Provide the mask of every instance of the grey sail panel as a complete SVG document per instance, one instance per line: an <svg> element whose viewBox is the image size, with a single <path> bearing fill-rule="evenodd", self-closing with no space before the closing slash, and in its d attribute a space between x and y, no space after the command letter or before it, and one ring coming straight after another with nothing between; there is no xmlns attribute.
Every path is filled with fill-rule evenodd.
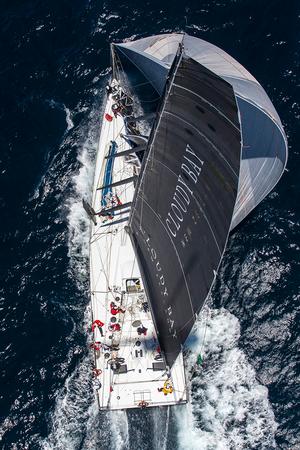
<svg viewBox="0 0 300 450"><path fill-rule="evenodd" d="M183 56L171 78L162 105L159 118L151 134L145 159L133 202L129 224L131 237L140 265L145 286L149 297L161 347L165 355L167 364L172 366L210 290L226 244L237 194L241 147L241 140L237 106L232 88L229 84L193 60Z"/></svg>
<svg viewBox="0 0 300 450"><path fill-rule="evenodd" d="M164 88L166 79L168 74L168 67L158 59L142 53L137 50L133 50L127 47L123 44L115 44L116 49L129 59L143 74L151 83L158 93L162 93Z"/></svg>

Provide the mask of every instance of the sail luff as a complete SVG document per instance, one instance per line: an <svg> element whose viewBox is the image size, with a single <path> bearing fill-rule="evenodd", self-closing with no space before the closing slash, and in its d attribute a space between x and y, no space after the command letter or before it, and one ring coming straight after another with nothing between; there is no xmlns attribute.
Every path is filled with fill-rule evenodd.
<svg viewBox="0 0 300 450"><path fill-rule="evenodd" d="M110 45L110 56L111 60L112 74L112 79L115 79L116 77L116 72L115 61L115 57L114 52L115 52L114 48L114 44L112 42Z"/></svg>

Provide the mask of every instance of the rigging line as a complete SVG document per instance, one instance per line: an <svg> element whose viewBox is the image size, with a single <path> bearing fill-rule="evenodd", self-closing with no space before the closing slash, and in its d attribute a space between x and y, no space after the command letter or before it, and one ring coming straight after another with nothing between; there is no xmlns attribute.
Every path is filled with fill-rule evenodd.
<svg viewBox="0 0 300 450"><path fill-rule="evenodd" d="M101 254L103 252L101 252L99 247L99 243L97 241L96 245L98 252L98 257L99 257L102 269L102 273L104 274L107 284L108 288L109 286L109 279L106 271L103 262ZM99 277L100 279L101 272L100 272L98 277L97 282L99 282ZM111 294L111 291L107 291L110 292Z"/></svg>
<svg viewBox="0 0 300 450"><path fill-rule="evenodd" d="M95 225L95 229L92 234L90 239L90 243L92 243L96 240L98 240L101 235L106 235L107 233L108 232L103 232L99 229L103 226L103 222L104 222L100 217L100 223L99 221L96 227ZM124 189L125 190L120 193L114 195L122 196L125 192L126 194L126 190ZM107 226L110 226L110 224L107 224ZM94 237L96 236L97 236L95 240ZM123 213L125 214L125 210ZM95 201L94 204L95 206Z"/></svg>
<svg viewBox="0 0 300 450"><path fill-rule="evenodd" d="M142 86L151 84L151 82L149 81L147 81L142 83L136 84L134 86L134 84L130 86L134 88Z"/></svg>
<svg viewBox="0 0 300 450"><path fill-rule="evenodd" d="M131 279L133 277L134 265L135 267L136 260L136 256L134 251L134 257L132 265L131 274Z"/></svg>
<svg viewBox="0 0 300 450"><path fill-rule="evenodd" d="M142 103L152 103L157 102L160 98L161 100L161 96L157 96L159 97L155 97L154 99L148 100L143 100L140 98L139 97L139 102Z"/></svg>
<svg viewBox="0 0 300 450"><path fill-rule="evenodd" d="M164 373L160 375L156 378L151 380L151 382L160 381L160 380L165 381L166 381L170 378L167 377L167 371L164 372ZM168 378L165 378L166 377Z"/></svg>
<svg viewBox="0 0 300 450"><path fill-rule="evenodd" d="M118 54L115 51L113 52L114 56L114 60L115 66L114 64L115 70L115 79L119 80L118 79L119 73L120 72L119 67L120 63Z"/></svg>
<svg viewBox="0 0 300 450"><path fill-rule="evenodd" d="M124 171L124 168L123 167L119 169L114 171L113 174L113 178L117 177L115 176L118 175Z"/></svg>
<svg viewBox="0 0 300 450"><path fill-rule="evenodd" d="M118 74L119 76L121 71L124 72L123 66L120 58L119 54L115 52L116 59L117 63L117 68ZM121 70L120 68L121 66Z"/></svg>
<svg viewBox="0 0 300 450"><path fill-rule="evenodd" d="M116 176L120 174L125 175L128 173L127 161L124 158L123 165L122 167L117 170L115 168L113 169L113 173L112 177L113 179L117 177ZM127 150L132 150L132 152L134 152L134 148L130 148ZM126 179L121 177L120 180ZM126 189L126 186L124 186L124 189ZM98 190L100 189L98 188L97 188Z"/></svg>
<svg viewBox="0 0 300 450"><path fill-rule="evenodd" d="M101 171L98 179L96 191L97 189L99 192L99 187L101 187L104 181L103 182L104 177L104 173L103 173L105 169L106 165L105 163L104 163L101 168ZM124 172L124 167L120 167L122 168L118 169L119 170L113 169L113 178L115 178L115 177L123 172ZM107 161L106 159L105 162ZM120 146L121 148L121 145ZM101 193L100 194L101 196Z"/></svg>
<svg viewBox="0 0 300 450"><path fill-rule="evenodd" d="M129 186L125 186L121 191L119 191L113 195L117 195L119 197L126 196L126 192L129 188ZM98 238L102 236L100 235L105 235L108 233L99 233L98 229L99 227L92 233L91 239L96 235L98 236L95 240L100 239ZM127 210L120 213L121 216L127 212ZM107 226L114 225L113 221L110 225L108 222ZM100 227L102 226L103 222L104 221L100 221ZM124 168L118 171L117 174L123 170L124 172ZM95 242L91 240L90 242Z"/></svg>
<svg viewBox="0 0 300 450"><path fill-rule="evenodd" d="M96 310L98 305L100 304L104 310L106 307L106 301L101 299L101 296L99 299L99 296L94 295L94 303L93 301L94 310Z"/></svg>
<svg viewBox="0 0 300 450"><path fill-rule="evenodd" d="M240 132L240 128L228 117L220 110L218 108L203 97L195 92L185 87L175 83L173 85L179 88L189 92L194 95L201 99L203 102L209 105L220 115L227 121L239 132Z"/></svg>
<svg viewBox="0 0 300 450"><path fill-rule="evenodd" d="M111 260L111 256L113 243L113 239L114 235L110 235L112 236L107 236L106 238L107 242L109 239L109 243L105 244L107 245L109 249L108 254L108 261L109 259L108 268L108 272L110 273ZM108 291L110 292L114 300L115 300L114 292L112 290ZM110 285L110 284L111 283L107 284Z"/></svg>
<svg viewBox="0 0 300 450"><path fill-rule="evenodd" d="M105 290L106 291L95 290L91 290L91 293L94 294L108 294L109 291Z"/></svg>
<svg viewBox="0 0 300 450"><path fill-rule="evenodd" d="M99 184L100 178L102 175L104 170L103 163L102 164L99 173L97 183L96 185L98 186ZM96 167L97 170L97 166L98 158L100 159L100 140L99 142L97 154ZM105 143L108 139L108 137L110 129L110 124L107 128L106 132L106 136ZM110 144L106 143L104 146L104 153L107 153L107 146ZM103 118L102 120L101 135L104 130L105 125L103 123ZM95 201L96 195L98 193L94 192L93 195L93 201ZM107 109L108 108L105 108L105 112Z"/></svg>
<svg viewBox="0 0 300 450"><path fill-rule="evenodd" d="M147 81L142 83L136 84L131 84L131 87L134 88L146 85L150 85L148 84L152 85L153 84L149 81Z"/></svg>
<svg viewBox="0 0 300 450"><path fill-rule="evenodd" d="M113 236L107 236L106 239L110 241L109 247L108 260L108 270L110 274L111 261L111 257L113 241ZM110 291L114 300L116 296L114 296L113 291Z"/></svg>
<svg viewBox="0 0 300 450"><path fill-rule="evenodd" d="M128 92L130 93L130 97L132 97L132 93L128 84L126 81L125 74L126 72L124 70L123 65L120 58L118 54L116 54L118 62L121 67L122 73L124 74L123 79L123 84L126 89L127 87ZM120 81L122 77L120 76L121 74L121 72L118 68L118 73ZM126 94L126 91L125 92Z"/></svg>
<svg viewBox="0 0 300 450"><path fill-rule="evenodd" d="M176 392L180 394L184 394L185 391L182 391L177 389L173 389L174 394ZM175 398L175 395L174 396Z"/></svg>
<svg viewBox="0 0 300 450"><path fill-rule="evenodd" d="M112 287L110 285L111 280L109 278L110 273L111 257L111 253L112 237L107 235L105 239L106 243L106 247L108 248L106 260L105 260L107 265L106 265L108 284L108 288Z"/></svg>
<svg viewBox="0 0 300 450"><path fill-rule="evenodd" d="M136 67L138 71L142 73L145 79L146 78L147 80L147 77L143 70L137 66L137 64L133 61L130 62ZM123 53L121 48L120 50L124 55L124 51ZM124 72L124 69L123 70Z"/></svg>
<svg viewBox="0 0 300 450"><path fill-rule="evenodd" d="M100 231L95 231L90 241L90 244L94 244L93 243L105 238L109 233L109 235L112 234L117 233L117 230L114 230L107 228ZM110 220L103 217L103 220L99 223L102 225L99 225L100 227L101 228L105 226L108 227L110 226ZM102 216L101 215L101 220L102 218Z"/></svg>
<svg viewBox="0 0 300 450"><path fill-rule="evenodd" d="M105 171L105 164L102 162L99 173L96 185L96 188L98 187L100 183L100 179L104 179ZM97 189L94 191L93 196L93 202L97 201L96 200L97 194ZM111 144L107 143L104 146L104 150L103 154L106 154L107 152L107 147ZM108 127L107 134L109 134L109 129ZM97 160L96 162L96 171L97 169ZM98 147L98 152L100 152L100 148L99 149ZM99 143L99 147L100 147L100 142ZM100 158L100 155L99 156Z"/></svg>
<svg viewBox="0 0 300 450"><path fill-rule="evenodd" d="M95 287L97 286L101 276L101 275L103 271L105 277L105 273L102 269L102 271L100 270L97 277L95 281L93 280L94 281L93 284ZM91 266L93 266L92 262L93 258L93 254L91 252ZM92 289L90 290L94 292L95 290L96 289ZM101 260L101 255L99 255L100 257L100 262Z"/></svg>
<svg viewBox="0 0 300 450"><path fill-rule="evenodd" d="M103 220L99 223L101 223L100 227L107 227L109 231L98 232L94 232L91 238L90 243L91 244L98 241L102 238L109 237L108 235L114 235L119 233L122 231L123 227L122 225L117 227L112 230L110 228L111 226L120 225L122 221L123 222L126 222L126 217L122 218L122 216L129 213L130 212L130 208L123 210L119 215L121 217L114 220L109 219L107 220ZM120 192L117 196L121 196Z"/></svg>
<svg viewBox="0 0 300 450"><path fill-rule="evenodd" d="M106 140L107 142L109 133L111 125L113 128L113 140L116 141L122 132L125 126L124 120L120 130L116 133L115 130L117 124L116 124L114 120L113 123L108 125ZM106 165L106 161L105 160L101 167L99 175L96 186L99 187L100 181L101 176L105 175L103 173L105 170ZM108 142L105 145L105 149L104 153L106 156L107 152L107 148L109 146L110 148L110 142ZM104 120L104 116L103 115L102 121Z"/></svg>
<svg viewBox="0 0 300 450"><path fill-rule="evenodd" d="M93 244L98 241L102 239L100 238L104 238L107 234L111 234L114 233L114 230L110 230L108 231L104 231L100 233L95 233L92 235L96 237L92 239L94 240L92 240L91 239L90 244Z"/></svg>

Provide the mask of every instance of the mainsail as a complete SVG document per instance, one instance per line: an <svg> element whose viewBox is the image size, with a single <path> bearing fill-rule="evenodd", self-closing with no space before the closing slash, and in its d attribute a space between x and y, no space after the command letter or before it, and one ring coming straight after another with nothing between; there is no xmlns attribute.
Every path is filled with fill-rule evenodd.
<svg viewBox="0 0 300 450"><path fill-rule="evenodd" d="M161 347L170 368L181 349L210 290L223 254L228 236L237 194L241 151L241 137L237 105L231 85L194 60L188 57L180 50L170 72L158 116L150 136L132 206L129 224L129 230L149 297Z"/></svg>

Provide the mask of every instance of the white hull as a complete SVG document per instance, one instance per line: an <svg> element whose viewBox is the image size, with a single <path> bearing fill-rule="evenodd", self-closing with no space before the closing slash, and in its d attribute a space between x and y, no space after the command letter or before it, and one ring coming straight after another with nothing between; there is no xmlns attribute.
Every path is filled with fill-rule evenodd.
<svg viewBox="0 0 300 450"><path fill-rule="evenodd" d="M95 366L99 373L95 373L95 388L98 396L100 409L121 409L179 404L187 401L184 369L182 352L178 357L169 374L165 368L161 369L164 364L162 359L158 360L158 341L151 315L145 304L147 300L143 287L139 269L132 246L130 238L125 229L126 221L113 224L117 220L126 219L129 215L129 209L116 212L113 219L98 217L96 227L91 221L90 258L90 279L93 320L103 321L102 336L97 326L94 331L94 341L103 344L116 346L117 351L101 349L95 350ZM107 168L107 155L111 141L116 141L119 152L130 148L120 134L125 132L123 118L119 115L110 122L103 118L95 171L92 206L96 212L101 210L102 191L96 189L104 184L104 178ZM122 156L114 159L111 183L134 176L139 169L138 160L128 156ZM134 193L133 182L113 188L113 195L117 195L123 204L131 201ZM135 292L128 292L125 280L140 279L140 289ZM108 330L113 316L120 325L121 331ZM111 302L122 308L126 313L111 314ZM105 111L112 116L111 108L113 101L109 95ZM138 322L147 328L146 335L138 333ZM165 393L160 390L169 379L174 391L166 386ZM115 361L121 366L114 371L112 367Z"/></svg>

